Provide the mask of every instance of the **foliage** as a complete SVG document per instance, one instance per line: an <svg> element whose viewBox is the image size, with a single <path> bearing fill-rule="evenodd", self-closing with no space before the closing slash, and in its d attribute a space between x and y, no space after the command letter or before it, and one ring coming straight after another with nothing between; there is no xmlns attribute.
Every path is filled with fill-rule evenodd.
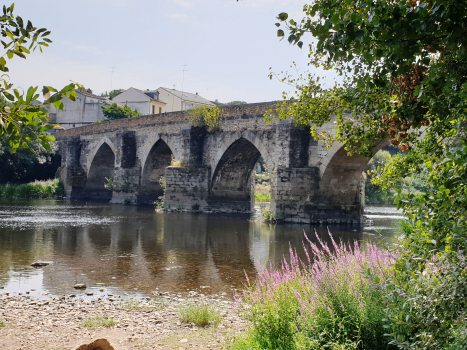
<svg viewBox="0 0 467 350"><path fill-rule="evenodd" d="M248 103L244 101L232 101L225 104L228 105L243 105Z"/></svg>
<svg viewBox="0 0 467 350"><path fill-rule="evenodd" d="M7 199L15 198L30 199L34 199L38 198L42 199L55 198L62 198L66 195L65 190L62 183L59 179L52 179L54 180L41 181L37 181L26 184L14 185L8 184L4 185L0 185L0 197Z"/></svg>
<svg viewBox="0 0 467 350"><path fill-rule="evenodd" d="M333 349L396 349L388 344L382 321L386 316L384 299L380 282L388 280L391 276L390 266L395 260L393 255L372 245L367 245L363 250L357 242L347 245L343 243L337 244L330 235L332 246L328 247L319 237L316 245L307 239L311 247L311 252L305 247L307 262L299 262L296 252L290 249L290 262L285 261L280 269L269 268L260 273L257 282L249 288L239 300L248 304L245 312L252 325L245 339L238 341L236 349Z"/></svg>
<svg viewBox="0 0 467 350"><path fill-rule="evenodd" d="M397 289L398 293L390 293L389 296L404 302L401 307L392 309L389 326L394 343L403 348L437 349L453 347L462 350L467 342L466 336L467 280L465 254L467 247L467 238L465 233L467 229L467 190L465 184L466 179L467 153L465 141L461 140L458 145L458 149L448 150L443 161L437 164L432 163L429 156L425 155L427 161L426 168L430 169L430 176L427 181L428 185L426 192L421 195L400 192L397 201L398 207L402 208L410 220L404 229L407 238L401 243L404 253L396 264L397 279L395 285L404 287ZM401 333L410 329L409 335L404 337Z"/></svg>
<svg viewBox="0 0 467 350"><path fill-rule="evenodd" d="M81 325L82 327L87 328L98 328L103 327L108 328L113 326L116 325L113 318L108 316L96 315L95 317L85 320Z"/></svg>
<svg viewBox="0 0 467 350"><path fill-rule="evenodd" d="M3 321L0 321L0 329L4 327L5 327L5 325Z"/></svg>
<svg viewBox="0 0 467 350"><path fill-rule="evenodd" d="M113 176L108 177L110 178L105 177L106 183L105 182L104 187L106 190L113 191L114 189L114 183Z"/></svg>
<svg viewBox="0 0 467 350"><path fill-rule="evenodd" d="M80 84L71 83L59 91L49 86L44 86L42 92L45 98L51 92L56 93L45 100L43 104L32 104L39 98L38 87L29 87L23 94L9 82L7 62L4 56L10 60L16 56L25 59L27 55L38 48L42 52L42 47L47 47L52 41L47 38L51 32L46 29L34 27L31 21L25 21L19 16L13 16L14 4L8 7L3 6L3 14L0 18L0 32L3 39L1 43L6 52L0 59L0 71L5 72L0 78L0 95L10 102L10 105L2 106L0 113L0 137L7 137L11 147L11 152L15 153L20 145L26 149L34 149L34 141L38 140L46 150L50 150L50 142L55 139L45 132L55 127L51 125L46 125L50 119L42 106L52 104L59 109L64 108L61 99L65 96L73 101L77 100L75 88L82 88Z"/></svg>
<svg viewBox="0 0 467 350"><path fill-rule="evenodd" d="M176 160L173 154L171 156L171 163L170 165L174 167L181 167L182 165L182 160Z"/></svg>
<svg viewBox="0 0 467 350"><path fill-rule="evenodd" d="M381 170L373 172L373 181L384 189L398 188L396 202L411 220L411 229L402 242L403 253L395 265L396 278L388 284L388 297L401 302L400 306L389 310L388 332L392 335L393 344L405 349L465 348L465 302L467 295L465 268L465 182L467 175L465 165L466 156L467 68L466 33L467 2L454 0L438 1L367 0L361 1L318 0L304 7L306 17L301 21L288 20L287 13L280 14L278 26L285 24L289 31L288 41L302 47L302 36L310 32L317 40L310 45L310 60L312 65L336 70L343 82L331 88L324 87L317 78L310 74L301 74L296 79L287 74L283 80L296 87L297 98L279 104L279 118L285 118L292 115L298 123L314 123L312 131L315 137L322 136L325 141L337 140L343 143L349 152L370 157L376 140L388 138L405 153L394 156ZM422 175L425 171L426 193L416 194L412 191L403 191L401 184L408 175L414 173ZM333 134L320 132L319 127L330 120L336 114L337 129ZM280 28L277 35L284 36L284 31Z"/></svg>
<svg viewBox="0 0 467 350"><path fill-rule="evenodd" d="M191 323L197 326L201 327L212 326L216 326L220 323L221 319L219 311L214 307L210 305L204 304L190 304L180 308L180 320L185 323Z"/></svg>
<svg viewBox="0 0 467 350"><path fill-rule="evenodd" d="M0 136L0 183L23 183L36 180L43 180L55 177L57 169L60 165L60 156L58 150L58 144L50 140L50 151L47 151L37 139L32 140L32 148L36 151L32 153L29 149L19 148L13 155L8 137L5 135Z"/></svg>
<svg viewBox="0 0 467 350"><path fill-rule="evenodd" d="M263 182L263 184L256 184L255 187L255 198L256 202L260 202L260 204L263 202L270 202L271 200L271 187L269 183Z"/></svg>
<svg viewBox="0 0 467 350"><path fill-rule="evenodd" d="M187 111L190 116L190 125L197 127L205 127L207 131L211 133L221 131L220 120L223 114L223 110L222 110L217 107L206 106L205 105L197 107Z"/></svg>
<svg viewBox="0 0 467 350"><path fill-rule="evenodd" d="M154 204L156 207L156 209L164 209L165 207L165 197L166 185L166 181L165 177L161 176L159 180L159 183L163 190L163 195L158 197L159 201L158 202L154 202Z"/></svg>
<svg viewBox="0 0 467 350"><path fill-rule="evenodd" d="M99 122L114 120L129 118L141 116L141 114L135 109L134 111L129 107L126 105L123 107L118 106L115 102L110 107L101 106L105 119Z"/></svg>
<svg viewBox="0 0 467 350"><path fill-rule="evenodd" d="M259 221L269 223L276 223L277 220L270 208L261 208L261 215L258 217Z"/></svg>
<svg viewBox="0 0 467 350"><path fill-rule="evenodd" d="M106 91L99 96L103 97L108 97L112 100L113 98L117 96L125 90L123 89L115 89L109 92Z"/></svg>

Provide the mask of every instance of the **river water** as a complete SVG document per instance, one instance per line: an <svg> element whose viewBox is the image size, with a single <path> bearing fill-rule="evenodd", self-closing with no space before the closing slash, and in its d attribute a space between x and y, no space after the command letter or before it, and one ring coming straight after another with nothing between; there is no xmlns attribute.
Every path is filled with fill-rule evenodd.
<svg viewBox="0 0 467 350"><path fill-rule="evenodd" d="M300 255L303 250L304 232L315 242L315 230L322 239L329 240L327 226L293 225L273 225L257 222L247 215L218 215L179 213L156 213L153 207L92 204L62 201L10 201L0 203L0 286L3 292L22 293L29 291L31 295L42 295L47 292L53 295L72 293L74 284L85 283L91 291L104 287L115 293L134 293L144 295L155 291L175 293L193 290L208 294L222 292L230 294L245 283L245 273L254 277L264 266L276 265L289 256L289 247L295 248ZM329 227L334 237L345 241L358 240L376 242L388 240L399 232L399 222L404 216L393 207L368 207L365 215L373 221L362 227L340 225ZM34 268L29 265L37 260L52 261L51 265L41 268Z"/></svg>

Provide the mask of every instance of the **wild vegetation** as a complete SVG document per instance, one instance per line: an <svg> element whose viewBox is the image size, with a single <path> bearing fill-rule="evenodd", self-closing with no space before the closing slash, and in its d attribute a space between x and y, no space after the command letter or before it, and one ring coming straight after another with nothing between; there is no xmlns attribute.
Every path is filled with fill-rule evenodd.
<svg viewBox="0 0 467 350"><path fill-rule="evenodd" d="M221 127L220 122L222 117L223 111L217 107L206 106L205 105L188 110L188 114L190 115L190 125L197 127L202 127L206 128L207 132L212 133L216 132L221 131Z"/></svg>
<svg viewBox="0 0 467 350"><path fill-rule="evenodd" d="M317 244L312 243L305 235L310 248L304 246L308 261L299 261L296 251L290 250L290 262L284 261L281 269L269 268L260 273L257 283L251 284L243 294L237 296L240 308L244 302L247 306L243 311L251 322L251 326L247 334L236 342L233 349L376 349L397 349L389 344L384 320L388 317L386 309L387 305L382 284L393 276L394 271L389 267L395 262L396 257L388 251L368 244L361 248L356 241L352 244L336 243L330 234L330 242L329 246L317 236Z"/></svg>
<svg viewBox="0 0 467 350"><path fill-rule="evenodd" d="M193 324L199 327L213 326L217 326L221 322L221 318L219 310L214 307L207 304L202 304L198 305L192 304L191 305L187 305L181 308L179 312L180 320L185 323Z"/></svg>
<svg viewBox="0 0 467 350"><path fill-rule="evenodd" d="M17 184L19 185L12 184L0 185L0 197L6 199L52 199L63 198L65 195L65 190L62 183L59 179L55 179L51 180L39 181L32 182L25 184Z"/></svg>
<svg viewBox="0 0 467 350"><path fill-rule="evenodd" d="M384 190L395 188L395 202L410 220L404 228L405 235L398 243L394 261L387 264L372 264L380 270L359 269L366 264L359 264L343 275L350 281L357 281L362 290L379 291L367 301L357 296L347 296L336 287L348 282L339 276L350 260L334 261L316 286L328 286L333 293L321 295L313 284L308 287L312 294L294 293L311 273L294 272L290 265L278 271L270 271L260 276L258 284L246 296L251 306L252 331L244 343L258 349L320 348L329 349L465 349L467 342L467 278L465 255L467 247L467 197L465 182L467 175L467 138L465 132L467 117L467 40L466 33L467 3L463 1L390 1L316 0L310 5L304 5L304 19L296 21L283 12L278 15L278 37L287 37L288 42L302 48L304 35L311 34L314 38L309 46L309 65L335 71L339 78L334 86L329 86L312 73L302 73L293 65L299 76L270 74L296 89L292 94L285 93L283 102L278 103L277 110L279 119L293 118L297 124L311 125L312 135L329 146L334 140L342 143L349 155L372 156L376 141L387 139L402 152L391 157L385 165L371 172L371 182ZM404 182L412 175L423 187L423 192L404 187ZM331 132L320 131L318 127L335 120L336 128ZM345 300L358 301L359 309L346 304ZM342 254L328 252L329 262ZM275 117L272 111L265 116L270 119ZM298 282L288 276L299 275ZM361 310L368 319L361 318ZM347 247L350 255L355 251Z"/></svg>
<svg viewBox="0 0 467 350"><path fill-rule="evenodd" d="M116 325L116 324L113 318L107 316L97 315L97 316L87 319L83 322L81 326L85 328L96 328L103 327L108 328L113 326Z"/></svg>

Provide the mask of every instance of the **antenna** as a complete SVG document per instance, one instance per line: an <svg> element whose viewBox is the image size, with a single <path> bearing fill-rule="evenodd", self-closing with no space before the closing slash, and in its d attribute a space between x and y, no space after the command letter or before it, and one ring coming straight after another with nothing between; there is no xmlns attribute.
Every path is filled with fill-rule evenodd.
<svg viewBox="0 0 467 350"><path fill-rule="evenodd" d="M111 67L111 88L109 94L109 96L111 91L112 93L113 83L113 74L115 70L115 67Z"/></svg>
<svg viewBox="0 0 467 350"><path fill-rule="evenodd" d="M183 68L182 73L183 71L182 87L181 104L181 111L183 111L183 102L184 86L184 77L185 71L188 71L185 69L187 65L186 63L184 66L183 64Z"/></svg>

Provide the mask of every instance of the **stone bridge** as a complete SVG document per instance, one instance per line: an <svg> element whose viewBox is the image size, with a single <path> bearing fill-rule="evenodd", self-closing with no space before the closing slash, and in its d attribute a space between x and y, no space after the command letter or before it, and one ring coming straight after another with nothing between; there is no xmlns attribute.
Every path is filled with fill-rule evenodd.
<svg viewBox="0 0 467 350"><path fill-rule="evenodd" d="M275 103L260 103L237 106L224 107L224 116L221 121L222 132L209 133L203 128L190 126L187 112L175 112L107 122L66 130L55 135L61 146L62 159L61 176L69 199L90 200L102 200L112 203L152 203L165 193L159 181L161 177L166 177L165 208L209 212L249 212L254 204L254 180L255 165L262 156L271 178L271 210L276 217L287 222L308 223L360 223L364 204L364 188L361 175L369 159L355 156L348 157L342 145L336 143L328 150L319 142L312 139L308 128L303 126L297 127L290 120L267 123L264 117L266 110L275 109ZM104 187L108 178L113 180L113 187L110 191ZM179 162L179 166L170 165L173 158ZM329 123L325 128L334 129L334 123Z"/></svg>

